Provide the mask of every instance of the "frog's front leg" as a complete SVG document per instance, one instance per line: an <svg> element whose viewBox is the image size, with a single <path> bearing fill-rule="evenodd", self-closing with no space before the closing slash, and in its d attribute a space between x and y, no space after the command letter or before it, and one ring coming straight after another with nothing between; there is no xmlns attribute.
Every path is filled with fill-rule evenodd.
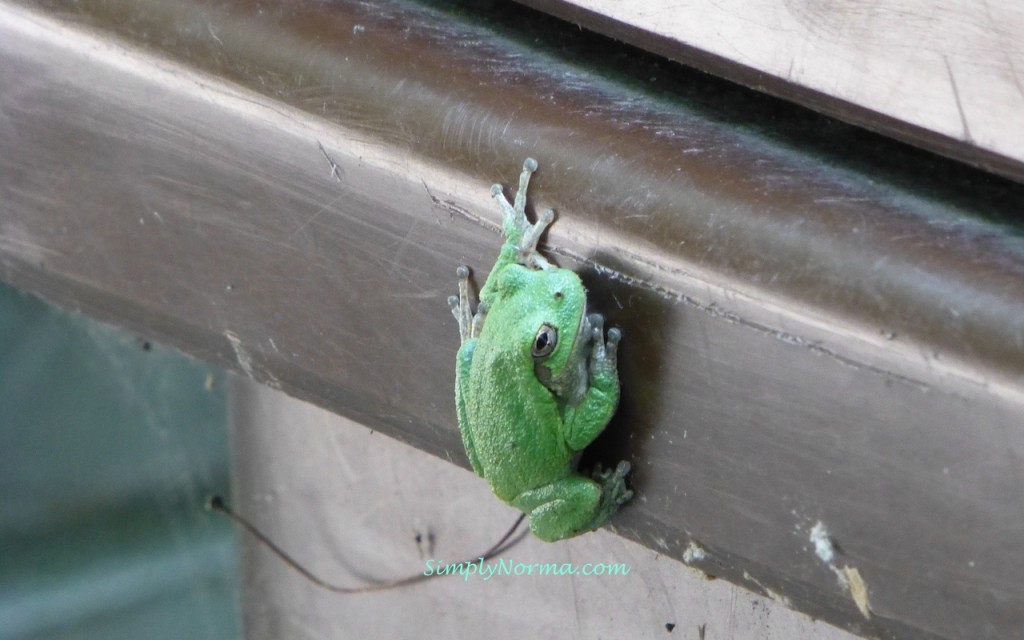
<svg viewBox="0 0 1024 640"><path fill-rule="evenodd" d="M629 464L623 461L613 472L595 475L596 482L577 474L571 474L550 484L523 493L513 501L513 505L530 515L530 528L538 538L551 542L574 536L597 528L610 518L625 501L632 497L632 492L626 489L624 479L629 470Z"/></svg>
<svg viewBox="0 0 1024 640"><path fill-rule="evenodd" d="M469 296L469 268L461 265L457 270L459 281L459 295L449 297L449 302L452 312L459 324L461 344L457 354L456 371L456 407L460 433L472 468L479 475L483 476L483 470L476 455L467 406L469 392L471 367L475 347L486 313L486 305L479 305L476 314L472 314Z"/></svg>
<svg viewBox="0 0 1024 640"><path fill-rule="evenodd" d="M468 340L478 337L487 313L487 307L483 304L478 305L475 315L472 311L469 293L469 276L470 272L467 266L461 265L457 270L459 296L449 296L448 301L452 312L459 325L461 343L465 344Z"/></svg>
<svg viewBox="0 0 1024 640"><path fill-rule="evenodd" d="M593 314L588 317L587 322L591 332L591 352L588 365L588 386L583 398L577 406L567 408L565 418L565 441L571 450L580 451L588 445L604 430L615 411L619 400L619 383L617 371L617 347L621 337L621 331L616 328L611 328L605 341L603 315Z"/></svg>
<svg viewBox="0 0 1024 640"><path fill-rule="evenodd" d="M530 224L526 216L525 209L527 198L527 193L530 177L537 168L535 159L527 158L520 176L519 185L513 203L509 203L500 184L493 185L491 191L493 196L497 201L503 213L503 231L507 239L496 267L500 266L503 259L536 269L548 269L553 267L537 250L537 241L554 219L554 212L549 209L540 214L536 223Z"/></svg>

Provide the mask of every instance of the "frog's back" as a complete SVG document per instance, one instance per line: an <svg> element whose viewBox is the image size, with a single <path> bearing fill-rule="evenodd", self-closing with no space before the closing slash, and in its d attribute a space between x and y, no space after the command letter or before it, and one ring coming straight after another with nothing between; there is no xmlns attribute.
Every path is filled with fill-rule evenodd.
<svg viewBox="0 0 1024 640"><path fill-rule="evenodd" d="M510 350L475 351L471 372L474 387L478 389L503 389L502 394L472 393L467 407L476 455L493 490L502 499L510 501L524 491L545 485L569 473L572 453L564 442L561 411L553 395L533 376L533 362L523 362Z"/></svg>

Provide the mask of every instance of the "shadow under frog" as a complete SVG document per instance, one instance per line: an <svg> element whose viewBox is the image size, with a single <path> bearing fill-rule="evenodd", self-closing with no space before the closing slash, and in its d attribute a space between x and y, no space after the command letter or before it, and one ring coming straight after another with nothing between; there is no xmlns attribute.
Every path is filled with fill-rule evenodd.
<svg viewBox="0 0 1024 640"><path fill-rule="evenodd" d="M653 291L642 289L626 281L609 278L606 271L619 272L620 263L613 254L600 250L588 258L590 263L600 265L602 270L590 267L578 273L588 292L588 305L606 311L606 324L622 328L624 348L619 351L618 368L622 386L618 410L605 429L583 453L579 462L579 469L597 468L602 462L620 457L630 460L645 459L644 451L663 414L666 389L664 389L667 323L680 320L678 314L673 315L673 304ZM646 476L644 466L635 466L629 478L631 489L643 495ZM632 528L640 510L630 509L617 521L617 528Z"/></svg>

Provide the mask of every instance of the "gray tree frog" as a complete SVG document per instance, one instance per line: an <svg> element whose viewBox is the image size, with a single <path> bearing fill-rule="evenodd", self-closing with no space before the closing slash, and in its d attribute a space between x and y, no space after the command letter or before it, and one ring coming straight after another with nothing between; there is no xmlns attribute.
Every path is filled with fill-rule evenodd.
<svg viewBox="0 0 1024 640"><path fill-rule="evenodd" d="M551 209L541 213L535 225L528 222L525 212L529 176L538 168L535 159L526 159L513 205L507 201L499 184L491 189L503 213L504 245L481 291L475 315L471 309L467 266L458 267L459 295L448 299L459 326L461 341L456 364L456 407L462 438L474 472L486 479L497 497L529 514L531 530L542 540L555 541L596 529L633 495L624 482L631 465L624 460L613 470L597 470L591 479L574 472L575 457L605 429L617 406L619 393L616 353L621 334L617 328L610 329L605 340L602 315L586 313L586 291L575 272L554 266L537 251L537 240L555 217Z"/></svg>

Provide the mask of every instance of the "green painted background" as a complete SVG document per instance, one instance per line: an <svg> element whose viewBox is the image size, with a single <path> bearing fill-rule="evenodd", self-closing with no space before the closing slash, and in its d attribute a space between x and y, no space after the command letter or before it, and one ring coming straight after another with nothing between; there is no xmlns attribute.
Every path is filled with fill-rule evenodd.
<svg viewBox="0 0 1024 640"><path fill-rule="evenodd" d="M228 493L229 463L226 395L222 371L134 335L56 308L0 283L0 640L32 638L63 639L219 639L239 637L235 539L230 524L203 509L207 494Z"/></svg>

